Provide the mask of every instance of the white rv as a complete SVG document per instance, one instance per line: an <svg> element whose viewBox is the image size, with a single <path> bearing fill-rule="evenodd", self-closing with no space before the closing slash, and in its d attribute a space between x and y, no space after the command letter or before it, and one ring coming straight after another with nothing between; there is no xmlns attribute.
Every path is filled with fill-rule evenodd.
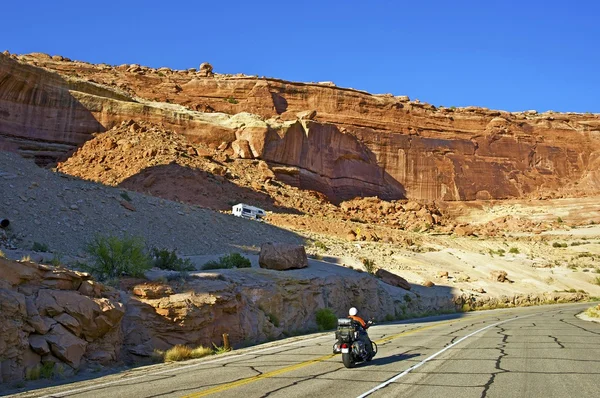
<svg viewBox="0 0 600 398"><path fill-rule="evenodd" d="M258 220L266 215L266 211L260 208L248 205L243 203L238 204L233 206L232 209L232 214L236 216L245 218Z"/></svg>

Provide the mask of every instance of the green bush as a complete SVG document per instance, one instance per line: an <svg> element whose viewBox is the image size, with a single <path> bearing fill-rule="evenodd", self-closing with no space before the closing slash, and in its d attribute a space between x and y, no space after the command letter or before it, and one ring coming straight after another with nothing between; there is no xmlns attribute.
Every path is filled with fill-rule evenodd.
<svg viewBox="0 0 600 398"><path fill-rule="evenodd" d="M320 330L329 330L333 329L337 327L337 317L330 308L323 308L316 311L316 322Z"/></svg>
<svg viewBox="0 0 600 398"><path fill-rule="evenodd" d="M142 239L133 237L126 236L122 238L115 236L96 236L92 242L86 245L86 250L92 257L94 261L93 265L88 265L87 268L101 280L112 279L124 276L130 276L139 277L143 276L144 272L150 269L152 265L150 258L144 250L144 243Z"/></svg>
<svg viewBox="0 0 600 398"><path fill-rule="evenodd" d="M520 253L519 249L515 247L512 247L509 249L509 253L515 254L519 254Z"/></svg>
<svg viewBox="0 0 600 398"><path fill-rule="evenodd" d="M554 242L552 245L554 248L566 248L568 246L567 243Z"/></svg>
<svg viewBox="0 0 600 398"><path fill-rule="evenodd" d="M251 264L250 260L238 253L231 253L231 254L220 257L219 261L210 261L204 264L205 265L201 268L205 270L218 269L244 268L250 268Z"/></svg>
<svg viewBox="0 0 600 398"><path fill-rule="evenodd" d="M327 251L328 249L328 248L324 243L320 241L316 241L314 245L318 248L324 251Z"/></svg>
<svg viewBox="0 0 600 398"><path fill-rule="evenodd" d="M153 262L153 266L162 269L177 271L194 271L195 267L189 259L183 259L178 257L174 250L170 251L167 249L163 249L153 248L152 251Z"/></svg>
<svg viewBox="0 0 600 398"><path fill-rule="evenodd" d="M125 201L130 202L132 201L131 197L129 195L126 191L122 191L120 194L120 195Z"/></svg>
<svg viewBox="0 0 600 398"><path fill-rule="evenodd" d="M49 250L49 249L48 245L42 243L36 242L34 242L32 248L33 251L40 252L48 252Z"/></svg>
<svg viewBox="0 0 600 398"><path fill-rule="evenodd" d="M375 274L375 273L377 270L375 266L375 264L373 260L365 258L364 259L363 257L362 262L366 270L369 274Z"/></svg>

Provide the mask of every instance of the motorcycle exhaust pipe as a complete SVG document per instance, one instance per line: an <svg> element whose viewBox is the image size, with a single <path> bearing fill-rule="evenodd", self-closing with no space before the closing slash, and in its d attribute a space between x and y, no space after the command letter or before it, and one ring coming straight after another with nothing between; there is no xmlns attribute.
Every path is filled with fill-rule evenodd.
<svg viewBox="0 0 600 398"><path fill-rule="evenodd" d="M10 225L10 221L7 219L2 219L0 222L0 227L4 229L5 228L6 228Z"/></svg>

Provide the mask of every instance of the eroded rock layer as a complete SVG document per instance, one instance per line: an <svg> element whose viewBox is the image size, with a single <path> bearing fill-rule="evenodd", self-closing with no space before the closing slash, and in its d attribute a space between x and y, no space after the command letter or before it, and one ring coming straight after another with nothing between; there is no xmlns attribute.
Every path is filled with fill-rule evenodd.
<svg viewBox="0 0 600 398"><path fill-rule="evenodd" d="M253 76L208 74L207 69L178 71L167 68L154 69L137 65L95 65L42 54L32 54L24 56L0 55L0 136L4 145L41 160L50 161L82 144L94 132L106 130L127 119L152 121L186 135L190 140L217 146L227 144L242 158L259 158L278 168L277 177L300 188L321 191L334 201L360 196L377 195L385 199L463 200L515 198L534 195L544 197L595 194L600 192L600 118L596 115L525 112L513 113L477 108L439 108L403 97L376 95L351 89L339 88L330 83L295 83Z"/></svg>

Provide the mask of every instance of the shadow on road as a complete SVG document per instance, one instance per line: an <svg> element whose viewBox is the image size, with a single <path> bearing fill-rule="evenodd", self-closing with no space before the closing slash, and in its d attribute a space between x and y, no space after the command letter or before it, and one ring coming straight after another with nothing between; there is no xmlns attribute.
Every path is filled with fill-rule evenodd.
<svg viewBox="0 0 600 398"><path fill-rule="evenodd" d="M369 362L360 363L359 367L366 366L379 366L397 362L410 359L412 358L422 356L418 352L413 354L398 354L380 358L376 358Z"/></svg>

